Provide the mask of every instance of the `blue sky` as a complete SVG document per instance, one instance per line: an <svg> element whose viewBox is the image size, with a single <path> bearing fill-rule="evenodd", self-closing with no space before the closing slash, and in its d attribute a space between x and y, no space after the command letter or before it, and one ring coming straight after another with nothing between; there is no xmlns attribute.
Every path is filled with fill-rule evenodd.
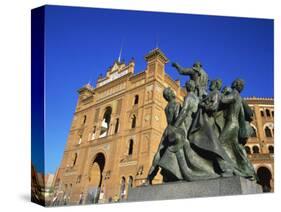
<svg viewBox="0 0 281 212"><path fill-rule="evenodd" d="M123 51L122 58L127 62L134 56L136 63L136 73L144 70L146 66L144 55L156 46L156 42L171 61L175 61L186 67L192 65L194 61L200 60L208 73L210 79L219 78L223 80L224 85L229 85L233 79L240 77L246 81L246 86L242 96L273 97L273 21L268 19L258 19L176 14L97 9L89 8L46 6L46 13L45 30L46 36L46 115L45 172L55 172L59 166L62 158L78 96L77 90L90 81L95 85L98 75L102 73L104 75L107 69L118 57L120 49L123 42ZM176 73L169 62L166 66L166 72L175 79L180 79L183 83L186 78Z"/></svg>

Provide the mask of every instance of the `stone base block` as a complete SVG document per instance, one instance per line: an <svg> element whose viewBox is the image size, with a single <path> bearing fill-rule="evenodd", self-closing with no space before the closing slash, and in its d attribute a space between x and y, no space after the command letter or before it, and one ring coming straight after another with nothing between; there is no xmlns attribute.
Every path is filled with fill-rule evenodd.
<svg viewBox="0 0 281 212"><path fill-rule="evenodd" d="M129 189L127 201L142 201L159 200L178 199L189 198L202 197L221 196L232 195L251 194L255 194L262 193L262 187L255 182L236 176L235 177L223 178L202 181L188 182L177 182L165 183L156 185L142 186Z"/></svg>

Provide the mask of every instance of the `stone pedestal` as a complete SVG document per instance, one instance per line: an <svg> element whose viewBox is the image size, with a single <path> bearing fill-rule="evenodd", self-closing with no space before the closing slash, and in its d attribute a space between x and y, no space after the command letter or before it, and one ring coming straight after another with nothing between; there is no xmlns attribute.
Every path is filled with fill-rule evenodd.
<svg viewBox="0 0 281 212"><path fill-rule="evenodd" d="M130 188L128 192L128 197L127 201L138 201L161 200L176 199L191 198L200 197L223 196L230 195L253 194L262 193L262 187L255 182L236 176L235 177L221 178L210 180L190 182L174 182L155 185L143 186L138 187L134 188Z"/></svg>

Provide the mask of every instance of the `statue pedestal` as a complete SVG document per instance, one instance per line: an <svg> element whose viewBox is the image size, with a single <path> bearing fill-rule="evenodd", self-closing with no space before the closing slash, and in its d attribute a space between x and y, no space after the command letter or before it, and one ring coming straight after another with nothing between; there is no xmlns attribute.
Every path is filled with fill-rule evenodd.
<svg viewBox="0 0 281 212"><path fill-rule="evenodd" d="M232 195L249 194L253 194L262 193L262 187L255 182L246 179L238 176L234 176L234 177L213 179L211 180L200 181L190 182L174 182L155 185L143 186L128 189L128 197L127 201L140 201L159 200L178 199L189 198L202 197L221 196Z"/></svg>

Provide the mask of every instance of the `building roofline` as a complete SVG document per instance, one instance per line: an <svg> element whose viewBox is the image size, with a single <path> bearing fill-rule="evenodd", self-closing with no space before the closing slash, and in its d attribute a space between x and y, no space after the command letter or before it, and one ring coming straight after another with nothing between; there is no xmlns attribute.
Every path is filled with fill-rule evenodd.
<svg viewBox="0 0 281 212"><path fill-rule="evenodd" d="M254 96L250 97L244 97L245 100L272 100L273 102L274 98L272 97L259 97Z"/></svg>

